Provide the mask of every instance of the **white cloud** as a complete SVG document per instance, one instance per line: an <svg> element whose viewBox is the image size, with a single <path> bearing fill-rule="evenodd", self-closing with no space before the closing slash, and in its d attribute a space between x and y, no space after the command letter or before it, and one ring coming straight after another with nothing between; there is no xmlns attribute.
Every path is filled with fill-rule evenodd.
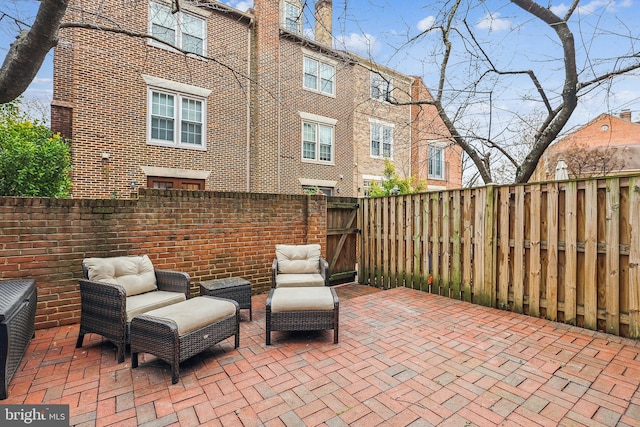
<svg viewBox="0 0 640 427"><path fill-rule="evenodd" d="M435 22L435 17L433 16L428 16L418 22L417 27L419 31L423 32L428 30L431 29Z"/></svg>
<svg viewBox="0 0 640 427"><path fill-rule="evenodd" d="M376 56L380 49L380 46L375 36L366 33L362 34L352 33L348 35L336 38L335 44L338 49L343 49L364 56Z"/></svg>
<svg viewBox="0 0 640 427"><path fill-rule="evenodd" d="M559 17L562 17L568 10L568 6L563 3L562 4L555 6L551 6L549 10Z"/></svg>
<svg viewBox="0 0 640 427"><path fill-rule="evenodd" d="M484 30L493 31L499 31L508 30L511 26L511 22L509 19L501 18L499 13L489 13L482 18L477 24L477 28Z"/></svg>

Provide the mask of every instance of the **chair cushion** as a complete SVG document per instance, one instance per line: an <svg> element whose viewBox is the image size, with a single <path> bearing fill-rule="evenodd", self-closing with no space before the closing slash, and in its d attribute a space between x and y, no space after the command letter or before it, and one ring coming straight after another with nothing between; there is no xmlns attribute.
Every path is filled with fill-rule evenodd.
<svg viewBox="0 0 640 427"><path fill-rule="evenodd" d="M285 287L321 287L325 286L325 281L323 277L319 274L276 274L276 288Z"/></svg>
<svg viewBox="0 0 640 427"><path fill-rule="evenodd" d="M126 310L127 324L137 315L142 314L146 314L148 311L157 309L181 302L186 300L185 294L183 293L163 291L154 291L128 297L126 301Z"/></svg>
<svg viewBox="0 0 640 427"><path fill-rule="evenodd" d="M299 288L294 287L290 288L278 288L273 290L271 301L271 312L297 311L324 310L334 310L334 304L333 295L330 288L326 287L306 288Z"/></svg>
<svg viewBox="0 0 640 427"><path fill-rule="evenodd" d="M133 256L102 258L87 258L83 262L88 272L88 280L97 281L121 285L125 290L127 296L133 296L158 289L153 265L147 255L141 256Z"/></svg>
<svg viewBox="0 0 640 427"><path fill-rule="evenodd" d="M319 262L321 255L321 248L319 244L299 245L290 245L278 244L276 247L276 257L278 261L278 272L287 274L294 273L319 273Z"/></svg>
<svg viewBox="0 0 640 427"><path fill-rule="evenodd" d="M226 300L208 297L196 297L185 301L144 313L146 315L172 320L176 323L179 335L183 335L193 331L212 324L236 314L236 305L231 302Z"/></svg>

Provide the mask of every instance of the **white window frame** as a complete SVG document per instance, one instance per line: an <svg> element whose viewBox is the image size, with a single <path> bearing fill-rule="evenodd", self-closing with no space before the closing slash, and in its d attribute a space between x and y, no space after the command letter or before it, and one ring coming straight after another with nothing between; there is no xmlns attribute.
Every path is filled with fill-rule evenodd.
<svg viewBox="0 0 640 427"><path fill-rule="evenodd" d="M147 85L147 143L150 145L156 145L206 151L207 145L206 124L207 114L207 98L211 92L210 90L147 75L142 75ZM153 104L153 93L162 94L173 97L173 139L171 140L152 138ZM199 123L201 132L201 140L200 144L194 144L182 141L183 110L182 105L182 100L189 100L201 103L201 119Z"/></svg>
<svg viewBox="0 0 640 427"><path fill-rule="evenodd" d="M438 180L445 180L445 170L446 164L445 157L445 147L443 143L435 142L431 142L428 146L428 178ZM435 169L439 169L440 170L432 171Z"/></svg>
<svg viewBox="0 0 640 427"><path fill-rule="evenodd" d="M301 7L296 4L289 2L285 1L283 7L283 12L282 25L285 30L298 34L302 34L302 11Z"/></svg>
<svg viewBox="0 0 640 427"><path fill-rule="evenodd" d="M336 89L336 62L313 54L305 49L303 49L303 89L329 96L335 97ZM326 67L325 69L330 73L331 91L324 90L322 67ZM316 64L316 68L314 74L307 69L308 61L312 62ZM307 76L315 77L315 86L311 86L307 85Z"/></svg>
<svg viewBox="0 0 640 427"><path fill-rule="evenodd" d="M194 55L199 55L206 56L207 52L207 16L203 16L199 13L185 12L186 7L174 14L171 13L171 7L161 2L150 1L148 11L149 15L148 24L148 33L153 35L153 29L154 23L158 23L154 19L158 10L164 11L171 20L171 22L163 22L164 26L173 30L174 34L173 42L170 42L173 46L183 50L187 50L184 45L185 35L189 35L185 27L185 19L193 19L202 24L202 34L200 34L202 42L202 50L197 52L189 51ZM170 50L172 50L170 46L152 39L147 43L154 46Z"/></svg>
<svg viewBox="0 0 640 427"><path fill-rule="evenodd" d="M388 102L387 99L390 99L393 88L393 83L392 79L382 75L379 73L372 71L370 73L370 98L383 102Z"/></svg>
<svg viewBox="0 0 640 427"><path fill-rule="evenodd" d="M335 126L338 120L304 112L299 112L301 119L301 162L329 165L335 165ZM314 158L305 158L305 124L316 128L315 137ZM330 131L330 136L331 140L330 147L330 160L320 160L321 151L320 130L321 127Z"/></svg>
<svg viewBox="0 0 640 427"><path fill-rule="evenodd" d="M393 160L394 148L394 130L395 126L394 124L372 119L369 119L370 125L370 135L369 139L370 155L372 158ZM385 148L384 150L385 143L384 138L386 129L390 134L390 139L387 143L389 146L389 156L385 155ZM374 136L379 144L378 153L374 153Z"/></svg>

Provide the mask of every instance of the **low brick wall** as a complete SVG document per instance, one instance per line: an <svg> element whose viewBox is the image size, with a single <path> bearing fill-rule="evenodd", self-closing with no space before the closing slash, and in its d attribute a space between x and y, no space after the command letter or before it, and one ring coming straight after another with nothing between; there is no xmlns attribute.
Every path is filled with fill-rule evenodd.
<svg viewBox="0 0 640 427"><path fill-rule="evenodd" d="M80 322L80 299L78 281L82 274L81 263L84 258L148 254L156 268L186 271L191 277L192 295L197 295L200 281L239 275L252 282L254 293L265 293L270 286L270 270L277 243L305 244L318 242L325 249L326 235L326 198L322 196L288 195L140 189L136 199L64 199L0 197L0 279L31 278L36 280L38 289L38 305L35 327L39 329Z"/></svg>

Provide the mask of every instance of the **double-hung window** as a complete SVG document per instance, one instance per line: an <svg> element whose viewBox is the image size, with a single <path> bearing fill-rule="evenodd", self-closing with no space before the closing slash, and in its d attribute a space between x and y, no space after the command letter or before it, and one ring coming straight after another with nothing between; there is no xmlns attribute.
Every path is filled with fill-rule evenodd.
<svg viewBox="0 0 640 427"><path fill-rule="evenodd" d="M313 162L325 164L334 164L335 147L334 140L335 128L336 120L306 113L300 113L302 120L302 160L306 162Z"/></svg>
<svg viewBox="0 0 640 427"><path fill-rule="evenodd" d="M301 17L301 11L300 7L289 2L285 2L284 7L284 28L289 31L299 34L302 32Z"/></svg>
<svg viewBox="0 0 640 427"><path fill-rule="evenodd" d="M206 149L205 139L206 119L206 98L209 94L210 90L170 81L150 76L143 76L148 86L148 140L150 144L176 146L184 148Z"/></svg>
<svg viewBox="0 0 640 427"><path fill-rule="evenodd" d="M429 178L434 179L438 179L442 180L445 179L445 161L444 148L440 146L436 145L429 145L428 155L429 163L428 161L429 169Z"/></svg>
<svg viewBox="0 0 640 427"><path fill-rule="evenodd" d="M335 95L335 66L329 62L324 62L318 59L304 55L304 68L303 72L304 76L303 83L304 88L310 90L319 92L323 94L332 96Z"/></svg>
<svg viewBox="0 0 640 427"><path fill-rule="evenodd" d="M374 72L370 72L370 94L371 98L381 101L385 101L391 97L392 85L390 79L383 76Z"/></svg>
<svg viewBox="0 0 640 427"><path fill-rule="evenodd" d="M179 48L185 51L195 53L201 55L205 55L206 51L206 20L202 17L181 11L176 13L172 13L171 8L167 5L150 1L149 8L150 33L155 37L171 45ZM167 47L152 39L149 43L162 47Z"/></svg>
<svg viewBox="0 0 640 427"><path fill-rule="evenodd" d="M370 149L371 157L378 158L387 158L391 159L393 155L393 125L371 120L370 123Z"/></svg>

